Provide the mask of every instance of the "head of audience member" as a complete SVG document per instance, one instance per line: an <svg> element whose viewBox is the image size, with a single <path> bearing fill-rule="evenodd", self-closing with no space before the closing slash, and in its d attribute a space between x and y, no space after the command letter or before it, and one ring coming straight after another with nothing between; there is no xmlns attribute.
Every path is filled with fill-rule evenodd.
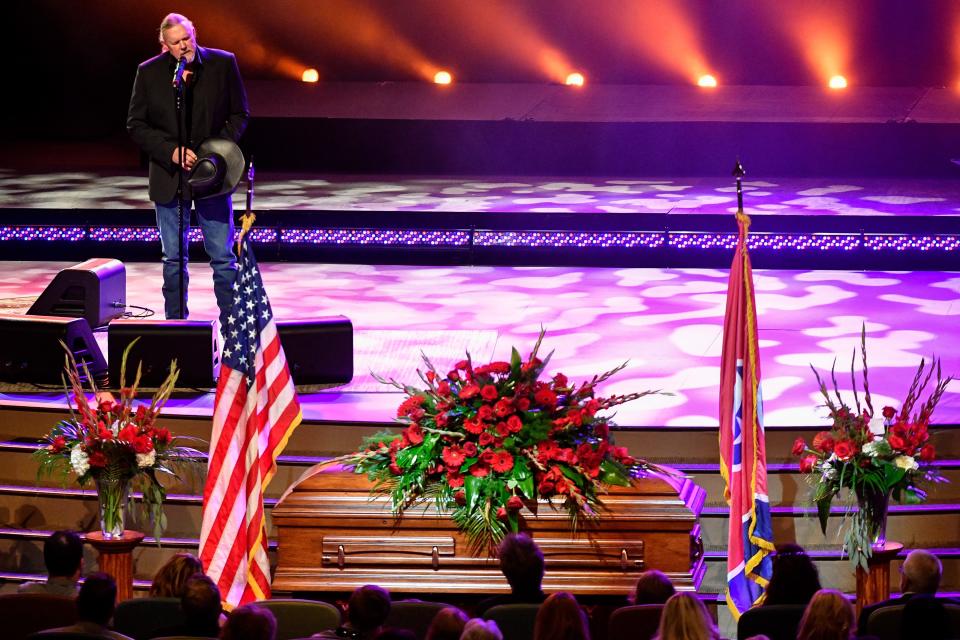
<svg viewBox="0 0 960 640"><path fill-rule="evenodd" d="M751 636L745 639L746 640L771 640L768 635L763 634L759 634L757 635Z"/></svg>
<svg viewBox="0 0 960 640"><path fill-rule="evenodd" d="M153 597L159 597L182 598L189 578L198 573L203 573L202 564L197 557L189 553L182 552L174 555L158 570L154 576L149 595Z"/></svg>
<svg viewBox="0 0 960 640"><path fill-rule="evenodd" d="M218 587L207 575L198 573L193 575L187 580L181 600L181 609L188 625L202 627L215 627L222 612L221 595Z"/></svg>
<svg viewBox="0 0 960 640"><path fill-rule="evenodd" d="M426 634L425 640L458 640L461 636L465 625L468 619L467 615L461 610L455 607L445 607L438 612L434 617Z"/></svg>
<svg viewBox="0 0 960 640"><path fill-rule="evenodd" d="M695 594L686 592L680 592L670 597L664 606L655 640L720 640L721 636L714 622L706 608Z"/></svg>
<svg viewBox="0 0 960 640"><path fill-rule="evenodd" d="M574 596L567 592L558 592L549 596L539 608L535 621L534 640L590 640L590 633L586 615Z"/></svg>
<svg viewBox="0 0 960 640"><path fill-rule="evenodd" d="M467 622L461 635L459 640L503 640L503 636L496 623L491 620L485 620L478 618L473 618Z"/></svg>
<svg viewBox="0 0 960 640"><path fill-rule="evenodd" d="M799 625L797 640L849 640L855 637L856 623L854 607L844 595L838 591L830 589L821 589L814 594L803 615Z"/></svg>
<svg viewBox="0 0 960 640"><path fill-rule="evenodd" d="M955 637L946 609L941 601L932 595L923 594L909 598L904 606L901 619L901 638L921 638L925 640L947 640Z"/></svg>
<svg viewBox="0 0 960 640"><path fill-rule="evenodd" d="M671 580L662 572L658 570L648 570L640 574L633 592L628 599L631 604L638 605L663 604L676 592Z"/></svg>
<svg viewBox="0 0 960 640"><path fill-rule="evenodd" d="M544 557L540 549L532 539L525 534L509 534L501 541L498 551L500 568L507 580L514 594L540 593L544 570Z"/></svg>
<svg viewBox="0 0 960 640"><path fill-rule="evenodd" d="M801 546L791 543L776 546L776 552L772 558L772 573L764 601L764 605L807 605L815 593L821 589L818 571L813 562Z"/></svg>
<svg viewBox="0 0 960 640"><path fill-rule="evenodd" d="M87 576L79 591L76 602L79 620L104 626L108 624L113 615L116 603L117 587L114 578L109 574L98 572Z"/></svg>
<svg viewBox="0 0 960 640"><path fill-rule="evenodd" d="M900 568L900 589L902 593L935 594L938 590L942 574L942 565L938 557L925 550L918 549L910 552L905 559Z"/></svg>
<svg viewBox="0 0 960 640"><path fill-rule="evenodd" d="M391 628L393 627L383 629L373 637L373 640L417 640L417 635L412 631L408 629L398 628Z"/></svg>
<svg viewBox="0 0 960 640"><path fill-rule="evenodd" d="M277 626L276 620L272 612L265 608L253 604L249 604L238 607L231 612L220 632L219 640L276 640Z"/></svg>
<svg viewBox="0 0 960 640"><path fill-rule="evenodd" d="M83 540L75 531L61 530L52 533L46 540L44 544L44 561L49 577L63 577L75 580L79 579L82 567L83 553Z"/></svg>
<svg viewBox="0 0 960 640"><path fill-rule="evenodd" d="M391 608L391 598L388 591L376 585L366 585L356 589L349 599L347 609L347 619L351 628L365 634L372 635L383 625L389 615Z"/></svg>

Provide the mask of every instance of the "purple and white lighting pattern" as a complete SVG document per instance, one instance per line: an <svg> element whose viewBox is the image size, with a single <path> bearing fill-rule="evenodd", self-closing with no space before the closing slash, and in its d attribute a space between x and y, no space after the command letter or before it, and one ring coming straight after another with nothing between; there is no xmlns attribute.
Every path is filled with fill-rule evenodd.
<svg viewBox="0 0 960 640"><path fill-rule="evenodd" d="M659 248L665 244L665 234L657 232L589 232L567 231L477 231L474 235L474 246L522 247L565 247L588 248Z"/></svg>
<svg viewBox="0 0 960 640"><path fill-rule="evenodd" d="M866 235L864 241L864 246L875 251L891 250L896 251L957 251L960 247L960 236L952 235L918 236L888 235Z"/></svg>
<svg viewBox="0 0 960 640"><path fill-rule="evenodd" d="M277 243L279 236L279 230L272 228L253 228L248 231L248 238L255 243Z"/></svg>
<svg viewBox="0 0 960 640"><path fill-rule="evenodd" d="M668 233L667 246L674 249L733 249L736 245L738 236L734 234L702 233Z"/></svg>
<svg viewBox="0 0 960 640"><path fill-rule="evenodd" d="M0 241L79 241L85 239L86 233L84 229L79 227L43 226L0 226Z"/></svg>
<svg viewBox="0 0 960 640"><path fill-rule="evenodd" d="M159 241L159 232L157 228L153 227L114 227L110 228L91 228L88 239L97 242L155 242Z"/></svg>
<svg viewBox="0 0 960 640"><path fill-rule="evenodd" d="M836 250L850 251L857 249L861 243L861 237L857 234L764 234L751 234L748 238L748 246L752 249L764 249L781 250L785 249L798 250L817 250L821 251Z"/></svg>
<svg viewBox="0 0 960 640"><path fill-rule="evenodd" d="M365 245L408 246L470 246L470 232L463 230L401 230L379 229L281 229L279 238L282 243L328 245Z"/></svg>

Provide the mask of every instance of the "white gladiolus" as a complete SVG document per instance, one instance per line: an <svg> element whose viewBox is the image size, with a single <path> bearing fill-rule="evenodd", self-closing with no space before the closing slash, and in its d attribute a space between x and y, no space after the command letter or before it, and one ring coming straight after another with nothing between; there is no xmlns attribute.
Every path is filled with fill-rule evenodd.
<svg viewBox="0 0 960 640"><path fill-rule="evenodd" d="M70 457L70 463L75 473L79 476L84 475L89 469L89 459L87 454L77 445L71 450Z"/></svg>
<svg viewBox="0 0 960 640"><path fill-rule="evenodd" d="M138 467L142 468L151 467L154 465L156 458L156 451L152 449L149 453L143 454L136 454L136 458Z"/></svg>
<svg viewBox="0 0 960 640"><path fill-rule="evenodd" d="M872 417L869 423L869 429L870 433L876 436L880 436L884 435L885 431L885 421L884 416L881 415Z"/></svg>
<svg viewBox="0 0 960 640"><path fill-rule="evenodd" d="M909 471L918 469L919 466L915 459L911 456L901 455L895 458L893 462L899 468L904 469Z"/></svg>

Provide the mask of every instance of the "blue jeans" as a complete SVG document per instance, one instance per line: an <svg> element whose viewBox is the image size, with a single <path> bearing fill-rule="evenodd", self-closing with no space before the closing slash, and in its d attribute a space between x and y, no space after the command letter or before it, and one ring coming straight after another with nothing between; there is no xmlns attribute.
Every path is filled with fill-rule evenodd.
<svg viewBox="0 0 960 640"><path fill-rule="evenodd" d="M234 227L232 203L229 195L198 200L193 203L202 233L204 246L213 270L214 291L220 312L220 326L225 328L233 298L232 289L236 276L236 256L233 249ZM166 204L155 203L162 248L163 276L162 292L164 297L166 318L187 318L189 313L187 308L180 314L178 232L178 204L176 200ZM184 200L184 235L183 248L187 249L190 224L190 200ZM184 266L184 288L188 287L189 276L186 266L189 254L186 250Z"/></svg>

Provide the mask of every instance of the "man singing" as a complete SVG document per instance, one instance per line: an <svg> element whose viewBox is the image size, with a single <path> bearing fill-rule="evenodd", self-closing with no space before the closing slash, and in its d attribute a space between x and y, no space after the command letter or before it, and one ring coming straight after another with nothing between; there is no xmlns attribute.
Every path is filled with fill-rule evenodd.
<svg viewBox="0 0 960 640"><path fill-rule="evenodd" d="M178 203L177 192L180 167L187 173L197 161L195 150L207 137L215 136L237 141L245 130L249 116L246 96L235 57L231 52L197 46L195 29L190 19L172 12L163 19L158 35L163 52L139 65L129 106L127 128L132 138L149 157L149 197L154 202L161 239L163 262L163 290L166 318L187 318L188 310L180 308L178 221ZM191 203L195 209L213 272L214 290L220 312L221 328L229 314L236 271L236 257L232 245L234 230L233 210L229 193L193 201L185 174L183 178L184 219L182 247L186 252ZM185 147L182 154L177 147L178 133L174 79L179 60L185 60L186 66L182 73L183 83L182 134ZM183 286L188 282L185 258Z"/></svg>

